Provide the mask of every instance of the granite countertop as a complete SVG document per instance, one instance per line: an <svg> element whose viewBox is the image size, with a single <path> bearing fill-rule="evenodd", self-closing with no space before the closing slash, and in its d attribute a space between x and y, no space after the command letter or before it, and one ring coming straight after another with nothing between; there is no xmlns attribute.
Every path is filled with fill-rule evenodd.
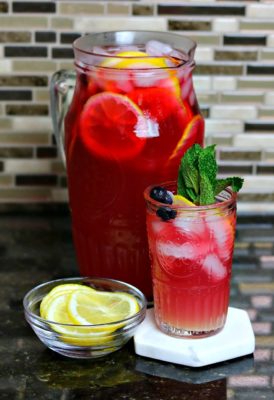
<svg viewBox="0 0 274 400"><path fill-rule="evenodd" d="M204 368L194 369L143 358L134 354L132 341L121 350L104 358L95 360L73 360L58 355L45 348L40 342L24 319L22 301L24 294L35 285L53 279L78 275L70 231L70 219L66 212L44 213L0 214L0 264L1 284L0 299L1 313L0 336L0 399L63 399L83 399L178 400L189 400L193 399L214 400L232 399L239 400L274 400L274 394L274 238L274 217L260 216L242 216L238 218L237 237L234 259L230 305L248 310L256 337L256 350L254 355Z"/></svg>

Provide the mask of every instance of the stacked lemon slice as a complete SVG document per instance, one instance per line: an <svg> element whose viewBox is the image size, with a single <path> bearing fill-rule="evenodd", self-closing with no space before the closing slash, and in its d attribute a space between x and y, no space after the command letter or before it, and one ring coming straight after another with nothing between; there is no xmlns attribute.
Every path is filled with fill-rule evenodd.
<svg viewBox="0 0 274 400"><path fill-rule="evenodd" d="M112 333L126 324L123 321L137 313L140 308L138 301L133 295L123 292L111 292L99 291L84 285L76 284L63 284L52 289L43 299L40 305L40 316L50 322L51 328L60 334L63 341L76 345L81 345L85 346L102 344L108 341L112 340Z"/></svg>

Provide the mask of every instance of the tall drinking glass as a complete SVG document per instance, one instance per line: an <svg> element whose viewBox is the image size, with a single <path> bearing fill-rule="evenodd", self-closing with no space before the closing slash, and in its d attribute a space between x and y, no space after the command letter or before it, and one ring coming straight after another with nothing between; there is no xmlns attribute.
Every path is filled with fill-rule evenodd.
<svg viewBox="0 0 274 400"><path fill-rule="evenodd" d="M200 113L192 82L192 71L194 67L194 59L195 43L186 37L165 32L122 31L100 33L87 35L76 40L73 45L75 57L76 77L76 84L70 107L65 118L65 134L64 141L60 133L61 123L57 121L56 109L58 93L65 93L67 72L60 72L52 78L52 108L58 143L64 142L73 236L81 274L119 279L130 283L139 288L150 298L152 293L151 278L145 224L145 208L143 202L143 191L149 183L156 180L175 179L180 160L185 151L196 142L203 146L204 132L204 122Z"/></svg>
<svg viewBox="0 0 274 400"><path fill-rule="evenodd" d="M154 298L155 319L158 326L162 331L172 336L193 337L200 337L212 335L222 329L226 320L229 302L231 270L235 235L236 213L236 194L227 189L217 196L215 204L204 206L184 206L173 204L167 206L172 212L173 218L166 221L162 220L158 211L164 205L152 199L149 195L151 187L145 190L145 198L147 205L147 222L148 238L151 258ZM161 185L170 191L174 193L175 184Z"/></svg>

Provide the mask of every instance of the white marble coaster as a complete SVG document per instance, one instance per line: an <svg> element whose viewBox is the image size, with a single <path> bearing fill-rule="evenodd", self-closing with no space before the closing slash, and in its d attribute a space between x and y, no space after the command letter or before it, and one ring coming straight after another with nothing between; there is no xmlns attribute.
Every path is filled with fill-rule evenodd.
<svg viewBox="0 0 274 400"><path fill-rule="evenodd" d="M229 307L227 319L225 326L222 331L215 335L210 337L197 339L183 338L174 338L163 333L157 328L154 317L154 309L147 310L146 318L138 328L134 338L135 353L139 355L173 363L194 367L200 367L232 359L253 353L255 348L255 338L249 317L246 311L240 309Z"/></svg>

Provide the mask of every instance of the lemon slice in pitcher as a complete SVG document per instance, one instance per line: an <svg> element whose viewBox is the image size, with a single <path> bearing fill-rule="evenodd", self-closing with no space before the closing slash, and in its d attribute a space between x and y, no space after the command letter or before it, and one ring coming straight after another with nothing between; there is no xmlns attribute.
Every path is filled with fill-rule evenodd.
<svg viewBox="0 0 274 400"><path fill-rule="evenodd" d="M162 68L167 67L164 57L150 57L147 53L140 51L124 51L118 53L113 57L109 57L101 63L101 66L106 67L118 68L125 69L131 68L135 69L148 68Z"/></svg>
<svg viewBox="0 0 274 400"><path fill-rule="evenodd" d="M88 147L92 151L103 157L108 159L113 156L117 159L122 160L131 158L135 156L141 151L145 144L144 138L148 129L147 121L142 111L134 102L124 95L108 92L102 92L91 97L86 103L81 114L80 125L80 134L83 141ZM137 137L140 130L144 137Z"/></svg>
<svg viewBox="0 0 274 400"><path fill-rule="evenodd" d="M157 69L168 68L169 64L166 56L161 56L155 57L151 56L145 52L141 51L123 51L118 53L113 57L109 57L101 63L101 66L107 68L139 70L144 69ZM159 79L157 85L169 88L176 96L176 97L180 98L180 84L175 71L168 70L166 73L167 75L166 79ZM135 82L135 86L143 86L140 84L144 78L140 78L141 81ZM153 83L150 84L153 86ZM133 77L134 80L134 74Z"/></svg>

